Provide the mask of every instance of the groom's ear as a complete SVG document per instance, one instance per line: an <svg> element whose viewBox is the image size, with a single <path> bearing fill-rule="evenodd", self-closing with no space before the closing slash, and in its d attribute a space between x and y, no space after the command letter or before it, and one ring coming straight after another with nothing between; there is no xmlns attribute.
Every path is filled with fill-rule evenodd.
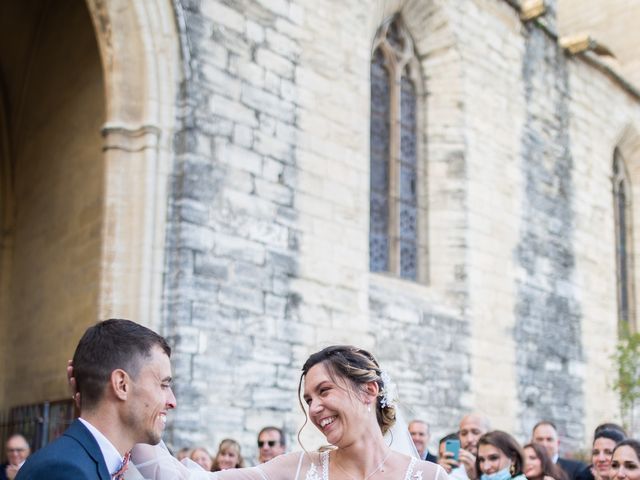
<svg viewBox="0 0 640 480"><path fill-rule="evenodd" d="M110 381L109 385L113 392L116 397L121 400L127 400L131 387L131 380L127 372L121 369L116 369L111 372Z"/></svg>

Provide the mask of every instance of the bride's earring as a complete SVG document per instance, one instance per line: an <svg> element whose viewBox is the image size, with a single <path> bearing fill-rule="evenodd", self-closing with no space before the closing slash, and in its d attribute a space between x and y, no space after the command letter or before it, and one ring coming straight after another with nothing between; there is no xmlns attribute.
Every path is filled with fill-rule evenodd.
<svg viewBox="0 0 640 480"><path fill-rule="evenodd" d="M371 410L371 406L370 402L367 402L367 410L370 414Z"/></svg>

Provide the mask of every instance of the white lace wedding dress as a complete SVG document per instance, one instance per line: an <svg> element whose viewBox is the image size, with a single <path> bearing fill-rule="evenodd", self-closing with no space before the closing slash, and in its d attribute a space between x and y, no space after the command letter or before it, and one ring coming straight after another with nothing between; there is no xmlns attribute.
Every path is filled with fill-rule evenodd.
<svg viewBox="0 0 640 480"><path fill-rule="evenodd" d="M132 452L132 459L142 477L146 480L303 480L329 480L330 450L319 452L295 452L279 456L267 463L253 467L214 472L207 472L193 462L187 461L181 463L176 459L161 444L156 446L142 445L136 445ZM398 474L391 476L392 472L380 472L375 478L389 480L448 480L448 476L440 465L406 456L407 465L403 475Z"/></svg>

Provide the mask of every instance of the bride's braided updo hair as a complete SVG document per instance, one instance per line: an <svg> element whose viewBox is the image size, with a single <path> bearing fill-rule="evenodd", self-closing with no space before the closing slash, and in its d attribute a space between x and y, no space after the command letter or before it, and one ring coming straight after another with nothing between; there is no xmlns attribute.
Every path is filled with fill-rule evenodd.
<svg viewBox="0 0 640 480"><path fill-rule="evenodd" d="M385 388L380 367L373 355L365 350L350 345L335 345L326 348L311 355L303 366L298 391L299 399L303 379L311 368L320 363L324 364L331 378L335 381L337 377L343 378L357 391L364 391L364 385L370 382L377 382L379 389L375 407L377 421L383 435L393 426L396 420L395 407L384 402Z"/></svg>

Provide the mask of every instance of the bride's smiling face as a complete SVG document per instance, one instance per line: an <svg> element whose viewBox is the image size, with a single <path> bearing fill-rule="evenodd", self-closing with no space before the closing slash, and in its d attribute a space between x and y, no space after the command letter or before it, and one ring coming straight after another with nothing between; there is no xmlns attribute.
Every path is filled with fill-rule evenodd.
<svg viewBox="0 0 640 480"><path fill-rule="evenodd" d="M304 379L304 398L309 410L309 417L313 424L323 433L330 444L338 446L345 443L357 427L362 421L366 411L366 406L363 401L347 380L339 377L334 379L329 373L326 367L322 362L309 369Z"/></svg>

